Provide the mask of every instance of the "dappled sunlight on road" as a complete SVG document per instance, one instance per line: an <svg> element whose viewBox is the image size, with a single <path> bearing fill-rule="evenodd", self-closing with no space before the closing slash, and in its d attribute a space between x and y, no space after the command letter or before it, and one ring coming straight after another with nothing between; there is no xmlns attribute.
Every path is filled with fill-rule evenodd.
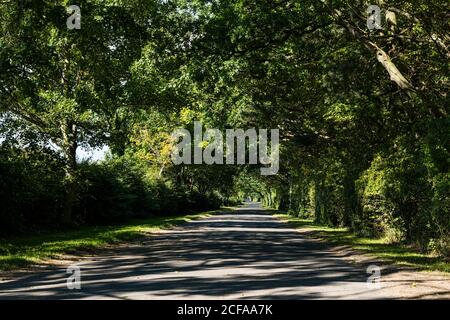
<svg viewBox="0 0 450 320"><path fill-rule="evenodd" d="M70 298L131 299L212 299L255 298L279 299L340 298L362 299L371 298L398 298L398 292L391 289L402 284L391 282L387 288L369 290L366 281L368 276L364 266L356 266L344 258L345 254L330 249L325 243L304 237L298 232L260 208L256 203L235 211L220 213L209 218L198 220L151 237L141 243L106 251L93 258L87 258L78 263L82 271L82 290L67 290L65 269L54 269L29 275L0 284L0 298Z"/></svg>

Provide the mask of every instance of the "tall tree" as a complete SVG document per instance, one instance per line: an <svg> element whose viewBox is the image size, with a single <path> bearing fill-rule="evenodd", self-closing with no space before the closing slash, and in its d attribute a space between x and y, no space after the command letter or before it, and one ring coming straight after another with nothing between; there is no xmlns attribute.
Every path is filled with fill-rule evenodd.
<svg viewBox="0 0 450 320"><path fill-rule="evenodd" d="M110 136L108 125L117 115L117 109L124 106L125 89L130 77L130 65L140 53L142 43L146 35L144 23L139 23L134 13L142 14L142 7L136 6L116 5L116 1L81 1L79 6L81 18L80 29L68 27L67 20L77 18L72 15L78 12L67 12L68 1L57 4L53 1L19 1L1 2L0 9L2 18L0 33L0 102L0 110L21 120L42 134L59 148L65 160L67 195L62 221L70 224L73 204L76 199L76 187L77 167L76 152L80 145L97 146L107 141Z"/></svg>

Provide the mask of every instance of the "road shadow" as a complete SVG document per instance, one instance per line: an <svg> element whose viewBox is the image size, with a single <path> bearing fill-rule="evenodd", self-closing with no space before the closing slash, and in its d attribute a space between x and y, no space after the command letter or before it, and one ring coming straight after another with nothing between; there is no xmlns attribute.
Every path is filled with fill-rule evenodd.
<svg viewBox="0 0 450 320"><path fill-rule="evenodd" d="M87 297L127 299L137 299L153 298L162 299L204 297L220 299L229 296L245 298L282 299L308 299L325 297L324 292L332 292L329 297L344 297L367 292L366 283L368 275L363 266L356 266L343 258L349 253L334 253L326 243L304 238L286 224L280 222L255 204L234 211L219 213L209 218L191 222L162 234L150 237L140 244L110 250L93 259L78 263L82 271L82 290L68 290L66 284L67 274L65 268L54 269L25 276L0 284L0 299L73 299Z"/></svg>

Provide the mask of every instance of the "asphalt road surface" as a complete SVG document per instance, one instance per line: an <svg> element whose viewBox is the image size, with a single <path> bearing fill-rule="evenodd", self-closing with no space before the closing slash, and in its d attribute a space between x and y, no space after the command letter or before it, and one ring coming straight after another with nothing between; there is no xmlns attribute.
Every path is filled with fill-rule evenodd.
<svg viewBox="0 0 450 320"><path fill-rule="evenodd" d="M344 256L348 254L334 250L326 243L306 237L260 208L259 204L251 203L232 212L220 213L208 218L198 220L148 238L141 243L103 251L94 257L86 257L75 263L81 270L81 289L67 289L67 266L48 268L41 271L25 274L0 283L0 299L211 299L352 299L401 298L404 293L395 288L398 284L381 282L382 288L368 285L367 265L353 263Z"/></svg>

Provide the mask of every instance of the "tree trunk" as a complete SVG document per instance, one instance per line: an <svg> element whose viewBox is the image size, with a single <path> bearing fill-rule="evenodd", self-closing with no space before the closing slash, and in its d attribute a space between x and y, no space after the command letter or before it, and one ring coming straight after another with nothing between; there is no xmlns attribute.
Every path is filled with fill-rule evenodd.
<svg viewBox="0 0 450 320"><path fill-rule="evenodd" d="M288 211L291 212L292 210L292 202L293 186L293 181L292 175L289 175L289 179L288 177L289 183L289 190ZM297 212L296 213L297 215Z"/></svg>
<svg viewBox="0 0 450 320"><path fill-rule="evenodd" d="M72 213L76 198L77 186L77 179L76 175L77 167L76 159L77 141L77 128L75 124L68 122L61 126L61 130L63 135L63 150L66 162L65 167L65 175L66 193L64 206L62 215L61 219L63 224L72 224Z"/></svg>

